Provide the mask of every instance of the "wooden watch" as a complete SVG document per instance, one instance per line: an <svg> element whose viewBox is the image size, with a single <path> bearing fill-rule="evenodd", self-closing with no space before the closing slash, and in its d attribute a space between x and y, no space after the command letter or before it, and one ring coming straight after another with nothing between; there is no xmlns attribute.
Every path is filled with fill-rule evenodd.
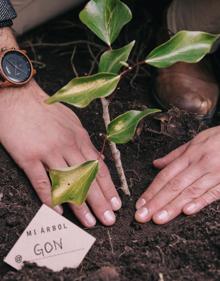
<svg viewBox="0 0 220 281"><path fill-rule="evenodd" d="M32 64L26 53L26 51L13 48L9 49L1 49L0 52L0 87L22 86L30 81L32 77L36 74L36 70L34 69Z"/></svg>

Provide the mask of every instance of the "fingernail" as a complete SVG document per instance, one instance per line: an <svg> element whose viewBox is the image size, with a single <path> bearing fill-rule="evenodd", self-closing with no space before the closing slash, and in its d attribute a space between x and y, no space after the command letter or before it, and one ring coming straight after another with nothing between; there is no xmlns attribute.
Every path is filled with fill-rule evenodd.
<svg viewBox="0 0 220 281"><path fill-rule="evenodd" d="M118 210L121 208L122 204L120 199L116 197L114 197L111 199L111 203L113 210L117 211Z"/></svg>
<svg viewBox="0 0 220 281"><path fill-rule="evenodd" d="M161 211L155 215L155 218L160 221L166 221L168 218L168 212L166 210L162 210L164 211Z"/></svg>
<svg viewBox="0 0 220 281"><path fill-rule="evenodd" d="M136 209L139 209L146 204L146 200L142 198L138 200L136 204Z"/></svg>
<svg viewBox="0 0 220 281"><path fill-rule="evenodd" d="M89 226L94 226L96 224L96 220L92 214L91 213L87 213L85 216L87 222Z"/></svg>
<svg viewBox="0 0 220 281"><path fill-rule="evenodd" d="M58 213L62 215L63 213L63 208L59 205L58 205L53 208L57 213Z"/></svg>
<svg viewBox="0 0 220 281"><path fill-rule="evenodd" d="M186 212L191 214L192 213L196 211L196 204L194 203L190 203L189 205L184 208Z"/></svg>
<svg viewBox="0 0 220 281"><path fill-rule="evenodd" d="M161 163L163 166L163 158L159 158L161 159L157 159L153 161L153 165L157 166L158 164L160 167Z"/></svg>
<svg viewBox="0 0 220 281"><path fill-rule="evenodd" d="M115 221L115 216L113 212L109 210L107 210L107 212L106 210L104 214L104 218L106 222L106 223L111 224L113 224Z"/></svg>
<svg viewBox="0 0 220 281"><path fill-rule="evenodd" d="M141 220L141 221L146 219L149 213L148 209L145 207L138 209L136 213L136 217Z"/></svg>

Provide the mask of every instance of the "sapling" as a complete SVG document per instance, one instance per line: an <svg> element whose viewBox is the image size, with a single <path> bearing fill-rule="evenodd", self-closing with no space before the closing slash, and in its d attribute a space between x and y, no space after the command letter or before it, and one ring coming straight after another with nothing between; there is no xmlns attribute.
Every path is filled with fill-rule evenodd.
<svg viewBox="0 0 220 281"><path fill-rule="evenodd" d="M132 14L128 6L119 0L90 0L80 14L80 20L106 44L109 48L100 57L98 68L98 73L88 76L74 78L65 86L47 100L48 104L59 102L63 102L79 108L85 108L96 99L100 99L103 111L103 118L106 129L106 139L109 143L112 154L121 183L121 188L125 194L130 195L130 192L125 175L119 151L116 144L124 144L130 141L134 136L139 122L144 118L161 111L157 109L148 108L142 111L138 110L131 110L122 114L111 121L109 111L110 101L109 97L115 92L120 81L127 73L139 65L150 65L159 68L166 68L178 62L197 63L207 54L211 51L213 45L220 36L203 32L180 31L166 42L152 50L148 56L143 60L133 65L128 65L128 59L136 41L134 41L118 49L113 49L112 45L118 37L123 27L132 20ZM73 167L63 170L52 170L49 172L52 183L52 199L53 205L61 204L65 202L70 202L76 204L82 204L86 199L88 191L98 172L98 159L94 159Z"/></svg>

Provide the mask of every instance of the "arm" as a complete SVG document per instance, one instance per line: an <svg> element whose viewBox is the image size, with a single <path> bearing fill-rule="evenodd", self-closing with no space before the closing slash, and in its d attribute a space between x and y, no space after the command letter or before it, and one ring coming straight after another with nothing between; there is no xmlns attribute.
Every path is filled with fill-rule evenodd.
<svg viewBox="0 0 220 281"><path fill-rule="evenodd" d="M46 168L52 168L57 169L82 163L87 160L97 159L98 155L97 151L91 142L87 132L85 131L76 115L69 109L61 104L47 105L43 102L48 96L33 79L29 83L24 86L20 87L0 88L0 141L5 148L16 162L25 172L42 202L50 206L51 202L50 182L47 175ZM120 208L121 202L114 186L107 168L103 161L100 161L101 169L97 180L90 190L87 203L79 207L70 204L71 208L80 221L87 227L91 227L95 225L96 221L90 210L90 207L101 222L106 225L112 225L115 221L114 211ZM6 48L17 47L16 41L9 27L0 29L0 30L0 48ZM61 206L58 211L62 212Z"/></svg>

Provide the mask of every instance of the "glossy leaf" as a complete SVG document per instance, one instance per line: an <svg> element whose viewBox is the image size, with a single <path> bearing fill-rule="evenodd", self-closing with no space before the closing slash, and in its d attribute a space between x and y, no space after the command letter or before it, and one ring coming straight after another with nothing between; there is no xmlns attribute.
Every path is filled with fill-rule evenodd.
<svg viewBox="0 0 220 281"><path fill-rule="evenodd" d="M114 92L120 79L120 76L108 73L101 73L90 76L87 76L79 78L76 78L72 80L55 94L46 101L49 105L56 102L64 102L75 106L81 108L83 108L89 105L95 99L108 96Z"/></svg>
<svg viewBox="0 0 220 281"><path fill-rule="evenodd" d="M55 206L67 202L73 203L77 205L81 205L86 199L87 194L92 183L96 177L98 170L99 165L97 160L95 161L88 161L78 166L73 167L61 170L50 170L49 173L51 179L52 185L52 202L53 206Z"/></svg>
<svg viewBox="0 0 220 281"><path fill-rule="evenodd" d="M111 73L118 74L123 65L123 63L126 63L133 48L135 43L135 40L127 45L119 49L113 50L109 50L104 53L103 54L100 59L99 68L99 72L106 72Z"/></svg>
<svg viewBox="0 0 220 281"><path fill-rule="evenodd" d="M92 31L102 40L110 46L114 42L118 36L122 28L132 19L132 15L130 9L123 3L119 0L90 0L80 14L80 20Z"/></svg>
<svg viewBox="0 0 220 281"><path fill-rule="evenodd" d="M145 117L150 115L162 111L158 109L147 109L143 111L132 110L125 113L112 120L107 129L107 138L111 141L118 144L122 144L126 143L132 139L135 134L136 129L140 121Z"/></svg>
<svg viewBox="0 0 220 281"><path fill-rule="evenodd" d="M165 68L170 66L177 62L195 63L199 61L207 54L211 51L213 45L220 36L203 32L191 31L181 31L174 35L170 40L154 49L148 56L145 62L153 66L160 68Z"/></svg>

